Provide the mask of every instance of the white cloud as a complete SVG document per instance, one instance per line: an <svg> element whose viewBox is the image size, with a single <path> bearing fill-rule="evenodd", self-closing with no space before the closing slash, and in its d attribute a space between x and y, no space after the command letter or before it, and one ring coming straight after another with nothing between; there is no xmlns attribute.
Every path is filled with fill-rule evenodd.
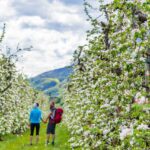
<svg viewBox="0 0 150 150"><path fill-rule="evenodd" d="M14 17L16 13L15 9L14 9L9 1L10 0L0 0L0 21L8 19L11 17Z"/></svg>
<svg viewBox="0 0 150 150"><path fill-rule="evenodd" d="M31 37L30 41L32 41L32 45L34 46L33 51L25 53L23 59L24 70L28 75L32 76L40 73L44 71L56 68L62 67L69 64L72 57L71 55L68 55L68 53L72 54L74 50L75 50L79 43L84 43L84 40L80 38L80 35L76 34L75 33L66 31L61 33L61 32L45 30L41 29L42 30L37 29L39 30L28 31L31 33ZM18 67L22 67L22 62L17 64L20 66ZM65 43L64 41L65 39Z"/></svg>
<svg viewBox="0 0 150 150"><path fill-rule="evenodd" d="M69 25L74 25L84 23L84 21L82 15L80 16L79 12L81 11L80 8L81 7L73 6L66 6L62 3L59 2L61 1L53 1L53 4L52 2L49 8L48 15L48 16L51 22L56 22ZM52 12L54 13L51 13Z"/></svg>
<svg viewBox="0 0 150 150"><path fill-rule="evenodd" d="M24 52L23 57L17 64L18 69L22 71L29 76L34 76L45 71L69 65L72 58L72 54L75 49L81 44L85 43L85 32L88 25L85 18L84 13L82 6L74 5L69 5L71 6L66 5L59 0L54 0L50 2L46 0L39 0L35 1L23 0L18 1L13 0L13 3L7 2L5 7L9 8L13 11L11 19L8 15L6 9L5 12L6 12L5 19L3 17L3 21L7 23L6 34L3 44L15 49L15 48L19 42L21 47L28 47L32 44L33 48L31 52ZM28 12L25 10L28 6ZM33 12L29 14L27 13L33 11ZM36 7L40 5L42 7ZM31 10L29 9L34 8Z"/></svg>

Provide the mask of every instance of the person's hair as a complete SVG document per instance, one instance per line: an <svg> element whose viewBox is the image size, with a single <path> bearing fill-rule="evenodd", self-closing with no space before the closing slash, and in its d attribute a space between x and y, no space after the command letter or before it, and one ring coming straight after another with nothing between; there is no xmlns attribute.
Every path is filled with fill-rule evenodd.
<svg viewBox="0 0 150 150"><path fill-rule="evenodd" d="M55 101L51 101L50 104L50 109L51 109L53 105L54 108L55 104Z"/></svg>
<svg viewBox="0 0 150 150"><path fill-rule="evenodd" d="M55 105L55 101L51 101L51 104Z"/></svg>
<svg viewBox="0 0 150 150"><path fill-rule="evenodd" d="M39 107L39 103L36 103L37 107Z"/></svg>

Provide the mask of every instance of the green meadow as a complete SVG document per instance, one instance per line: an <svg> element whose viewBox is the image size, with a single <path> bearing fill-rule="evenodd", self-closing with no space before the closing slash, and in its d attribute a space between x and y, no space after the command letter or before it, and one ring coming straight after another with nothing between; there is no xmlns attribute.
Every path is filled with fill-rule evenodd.
<svg viewBox="0 0 150 150"><path fill-rule="evenodd" d="M0 141L0 150L70 150L70 148L68 144L67 143L69 138L69 134L66 127L65 126L61 124L57 125L56 130L56 137L55 144L53 147L51 144L47 145L45 144L46 142L46 124L41 124L40 137L39 143L34 145L35 141L31 147L29 144L29 137L30 133L29 130L21 135L8 135L4 136L3 141Z"/></svg>

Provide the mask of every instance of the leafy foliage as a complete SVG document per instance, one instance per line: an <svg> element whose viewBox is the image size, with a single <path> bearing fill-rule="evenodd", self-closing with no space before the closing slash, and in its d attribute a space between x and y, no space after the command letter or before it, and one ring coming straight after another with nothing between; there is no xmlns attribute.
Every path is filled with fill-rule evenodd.
<svg viewBox="0 0 150 150"><path fill-rule="evenodd" d="M19 132L23 132L27 128L28 122L28 115L29 109L31 106L34 95L34 91L33 90L23 76L18 74L16 71L15 65L14 65L12 61L6 58L5 56L1 56L0 59L0 135L2 135L13 132L14 133Z"/></svg>
<svg viewBox="0 0 150 150"><path fill-rule="evenodd" d="M134 0L130 1L114 0L109 3L99 0L97 9L85 0L85 11L93 28L88 33L89 44L84 46L80 46L78 51L75 51L74 56L74 72L68 84L68 91L66 91L65 103L66 111L66 120L72 136L70 140L71 146L73 148L79 147L86 150L91 149L137 149L150 149L149 141L150 129L149 118L150 112L148 104L135 105L134 98L139 94L138 98L144 98L144 103L149 103L150 83L149 75L150 73L149 54L150 49L149 45L150 41L150 5L149 0ZM92 15L93 10L98 17L94 18Z"/></svg>
<svg viewBox="0 0 150 150"><path fill-rule="evenodd" d="M18 73L15 66L15 61L11 58L16 57L16 53L15 55L7 56L1 53L0 56L0 138L4 135L10 133L19 133L24 131L27 129L29 118L28 114L30 109L32 105L36 99L36 95L39 94L33 90L24 76ZM4 36L4 31L3 33L0 40L0 42L1 42Z"/></svg>

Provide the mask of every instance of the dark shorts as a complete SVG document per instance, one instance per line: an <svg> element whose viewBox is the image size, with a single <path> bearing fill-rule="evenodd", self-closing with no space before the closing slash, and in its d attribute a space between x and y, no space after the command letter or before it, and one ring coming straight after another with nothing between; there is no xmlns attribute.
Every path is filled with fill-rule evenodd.
<svg viewBox="0 0 150 150"><path fill-rule="evenodd" d="M30 131L30 135L33 136L34 132L35 127L36 129L36 135L39 135L40 127L40 123L31 123Z"/></svg>
<svg viewBox="0 0 150 150"><path fill-rule="evenodd" d="M56 124L55 123L51 123L49 122L47 126L47 134L55 134L55 130Z"/></svg>

